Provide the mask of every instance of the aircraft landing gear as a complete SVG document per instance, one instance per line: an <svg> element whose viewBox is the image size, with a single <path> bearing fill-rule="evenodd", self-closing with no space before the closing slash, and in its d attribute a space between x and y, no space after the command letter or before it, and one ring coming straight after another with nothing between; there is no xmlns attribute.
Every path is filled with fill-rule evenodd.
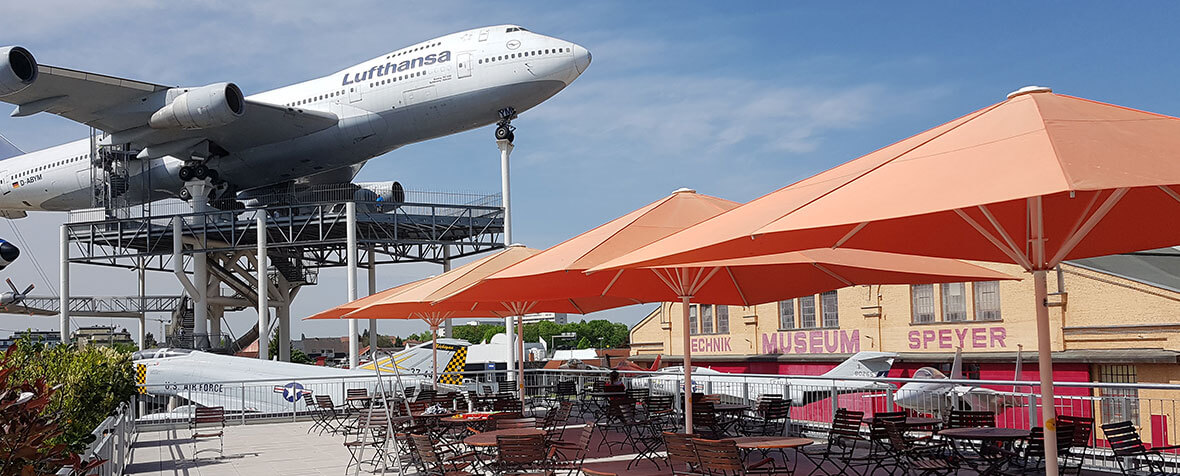
<svg viewBox="0 0 1180 476"><path fill-rule="evenodd" d="M497 123L497 127L495 131L495 136L496 140L506 140L511 143L514 139L514 132L515 128L511 124L512 119L516 118L517 114L514 108L510 106L502 109L498 111L501 118Z"/></svg>
<svg viewBox="0 0 1180 476"><path fill-rule="evenodd" d="M179 178L185 182L193 180L202 180L209 179L215 182L219 182L219 175L217 171L209 168L204 163L197 163L199 164L182 166L178 173Z"/></svg>

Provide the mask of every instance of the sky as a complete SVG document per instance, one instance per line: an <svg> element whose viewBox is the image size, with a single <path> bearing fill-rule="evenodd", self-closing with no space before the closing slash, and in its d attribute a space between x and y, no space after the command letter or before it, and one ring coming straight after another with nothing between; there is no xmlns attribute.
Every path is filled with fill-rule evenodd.
<svg viewBox="0 0 1180 476"><path fill-rule="evenodd" d="M1057 92L1170 115L1180 115L1179 67L1172 57L1180 37L1173 25L1180 6L1174 3L1032 2L548 2L220 1L176 2L125 0L116 2L43 0L8 4L0 21L0 45L22 45L42 63L164 84L196 86L222 81L234 81L248 95L327 74L391 50L452 32L506 22L583 45L594 54L590 68L563 92L517 119L512 181L514 240L536 248L546 248L669 194L680 187L743 202L942 123L1003 100L1007 93L1027 85L1050 86ZM490 126L405 147L368 162L357 181L397 180L412 190L498 193L499 161ZM63 213L37 213L0 226L0 237L23 242L23 256L0 274L21 284L36 283L38 294L55 294L58 280L58 231ZM86 136L87 128L59 117L45 114L19 119L0 114L0 132L25 151L36 150ZM72 295L135 295L135 272L75 264L71 267ZM321 272L318 285L302 289L291 313L297 319L346 301L345 271L333 269ZM400 264L378 268L379 290L441 272L436 264ZM57 318L0 315L0 336L21 328L57 329ZM291 336L338 336L346 333L346 323L295 321ZM632 325L651 311L650 304L589 315ZM174 277L156 272L148 281L148 294L180 294ZM380 333L406 335L428 329L421 321L381 322ZM252 310L227 315L229 330L240 335L257 319ZM112 324L135 331L135 320L76 319L75 325ZM161 322L149 320L148 331L160 337Z"/></svg>

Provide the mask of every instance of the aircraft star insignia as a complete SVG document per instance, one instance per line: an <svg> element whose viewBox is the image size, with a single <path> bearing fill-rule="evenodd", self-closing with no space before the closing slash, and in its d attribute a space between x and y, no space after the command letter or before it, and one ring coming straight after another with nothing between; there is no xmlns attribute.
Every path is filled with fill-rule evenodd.
<svg viewBox="0 0 1180 476"><path fill-rule="evenodd" d="M274 387L274 393L283 393L283 398L289 402L295 403L294 402L303 397L302 395L314 393L311 391L306 389L300 384L296 382L292 382L284 386L278 386Z"/></svg>

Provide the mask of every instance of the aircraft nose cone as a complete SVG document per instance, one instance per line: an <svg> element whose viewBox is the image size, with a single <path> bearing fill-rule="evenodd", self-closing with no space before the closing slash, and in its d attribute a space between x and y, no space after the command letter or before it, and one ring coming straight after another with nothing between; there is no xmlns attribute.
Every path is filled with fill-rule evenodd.
<svg viewBox="0 0 1180 476"><path fill-rule="evenodd" d="M583 73L591 63L592 57L591 53L584 47L575 44L573 47L574 64L579 74Z"/></svg>

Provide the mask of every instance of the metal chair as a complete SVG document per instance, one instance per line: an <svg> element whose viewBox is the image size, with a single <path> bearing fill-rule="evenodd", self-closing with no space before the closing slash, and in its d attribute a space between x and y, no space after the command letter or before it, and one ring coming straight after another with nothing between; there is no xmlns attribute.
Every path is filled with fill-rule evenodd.
<svg viewBox="0 0 1180 476"><path fill-rule="evenodd" d="M1035 427L1030 430L1030 436L1021 452L1016 455L1020 462L1020 472L1040 474L1044 471L1042 467L1046 456L1044 427ZM1059 457L1066 455L1072 443L1074 431L1074 427L1070 424L1059 422L1056 431Z"/></svg>
<svg viewBox="0 0 1180 476"><path fill-rule="evenodd" d="M723 422L719 419L712 402L705 400L693 404L692 411L693 429L699 433L704 437L712 439L721 439L727 436L727 430Z"/></svg>
<svg viewBox="0 0 1180 476"><path fill-rule="evenodd" d="M474 474L465 470L472 465L476 456L474 452L456 453L449 449L440 449L435 446L435 442L428 436L419 434L411 434L410 438L413 442L414 449L419 465L420 474L430 476L466 476Z"/></svg>
<svg viewBox="0 0 1180 476"><path fill-rule="evenodd" d="M555 441L559 441L563 438L572 410L573 403L569 401L561 401L557 407L548 411L545 416L541 428L546 431L546 441L550 443Z"/></svg>
<svg viewBox="0 0 1180 476"><path fill-rule="evenodd" d="M389 456L387 443L390 425L386 413L382 410L371 409L357 417L352 428L345 426L341 428L345 435L355 435L350 439L346 439L343 444L350 453L350 461L346 467L346 470L354 464L369 463L375 466L380 462L387 462ZM369 459L362 461L363 453L366 449L370 449L374 452Z"/></svg>
<svg viewBox="0 0 1180 476"><path fill-rule="evenodd" d="M897 452L893 450L885 424L890 423L900 426L905 422L907 415L904 411L896 412L876 412L870 420L869 431L869 445L868 452L861 456L850 456L847 461L848 467L864 466L867 474L872 469L880 468L889 471L891 475L898 466Z"/></svg>
<svg viewBox="0 0 1180 476"><path fill-rule="evenodd" d="M783 435L788 424L791 410L790 401L775 397L764 396L759 400L753 416L748 415L741 418L738 423L739 432L747 436L779 436Z"/></svg>
<svg viewBox="0 0 1180 476"><path fill-rule="evenodd" d="M657 425L661 431L671 429L676 426L676 414L674 406L674 397L671 395L649 395L644 401L644 410L647 418Z"/></svg>
<svg viewBox="0 0 1180 476"><path fill-rule="evenodd" d="M1167 463L1162 455L1163 451L1180 449L1180 445L1153 447L1149 447L1143 443L1132 422L1124 421L1102 425L1102 428L1122 474L1126 475L1131 471L1146 468L1149 474L1175 474L1175 471L1167 471Z"/></svg>
<svg viewBox="0 0 1180 476"><path fill-rule="evenodd" d="M719 476L737 476L751 474L770 474L774 472L773 458L764 458L751 464L746 464L734 440L712 440L699 438L692 440L693 447L697 456L700 470L703 474Z"/></svg>
<svg viewBox="0 0 1180 476"><path fill-rule="evenodd" d="M797 451L814 464L816 468L808 475L813 475L819 472L831 476L845 473L848 468L846 461L856 449L856 443L863 440L859 433L863 412L839 408L836 412L829 430L826 444L814 448L804 447ZM837 466L837 472L831 474L823 465L828 462Z"/></svg>
<svg viewBox="0 0 1180 476"><path fill-rule="evenodd" d="M552 441L548 443L550 450L549 457L554 460L554 469L563 470L569 470L582 469L583 464L586 457L589 452L589 447L595 427L594 422L587 422L578 434L577 440L570 442L566 442L562 440Z"/></svg>
<svg viewBox="0 0 1180 476"><path fill-rule="evenodd" d="M537 428L537 418L529 417L527 418L503 419L496 420L496 430L527 428Z"/></svg>
<svg viewBox="0 0 1180 476"><path fill-rule="evenodd" d="M946 457L947 448L945 443L940 442L922 445L916 445L905 438L902 428L893 421L883 421L882 425L890 445L890 454L904 474L918 473L923 476L932 475L940 475L956 473L959 469L958 465L950 458Z"/></svg>
<svg viewBox="0 0 1180 476"><path fill-rule="evenodd" d="M314 395L316 404L320 411L323 419L323 429L331 433L336 433L340 431L341 427L341 418L344 413L344 409L334 403L329 395Z"/></svg>
<svg viewBox="0 0 1180 476"><path fill-rule="evenodd" d="M952 410L949 415L945 428L971 428L992 427L996 427L995 413L991 411L976 411Z"/></svg>
<svg viewBox="0 0 1180 476"><path fill-rule="evenodd" d="M224 407L218 406L216 407L196 407L189 426L190 434L193 444L193 452L192 456L195 461L198 452L197 447L197 443L199 439L208 438L217 438L219 443L218 453L224 456L224 444L223 439L225 424ZM212 451L212 449L201 450L204 451ZM204 427L208 429L203 431Z"/></svg>

